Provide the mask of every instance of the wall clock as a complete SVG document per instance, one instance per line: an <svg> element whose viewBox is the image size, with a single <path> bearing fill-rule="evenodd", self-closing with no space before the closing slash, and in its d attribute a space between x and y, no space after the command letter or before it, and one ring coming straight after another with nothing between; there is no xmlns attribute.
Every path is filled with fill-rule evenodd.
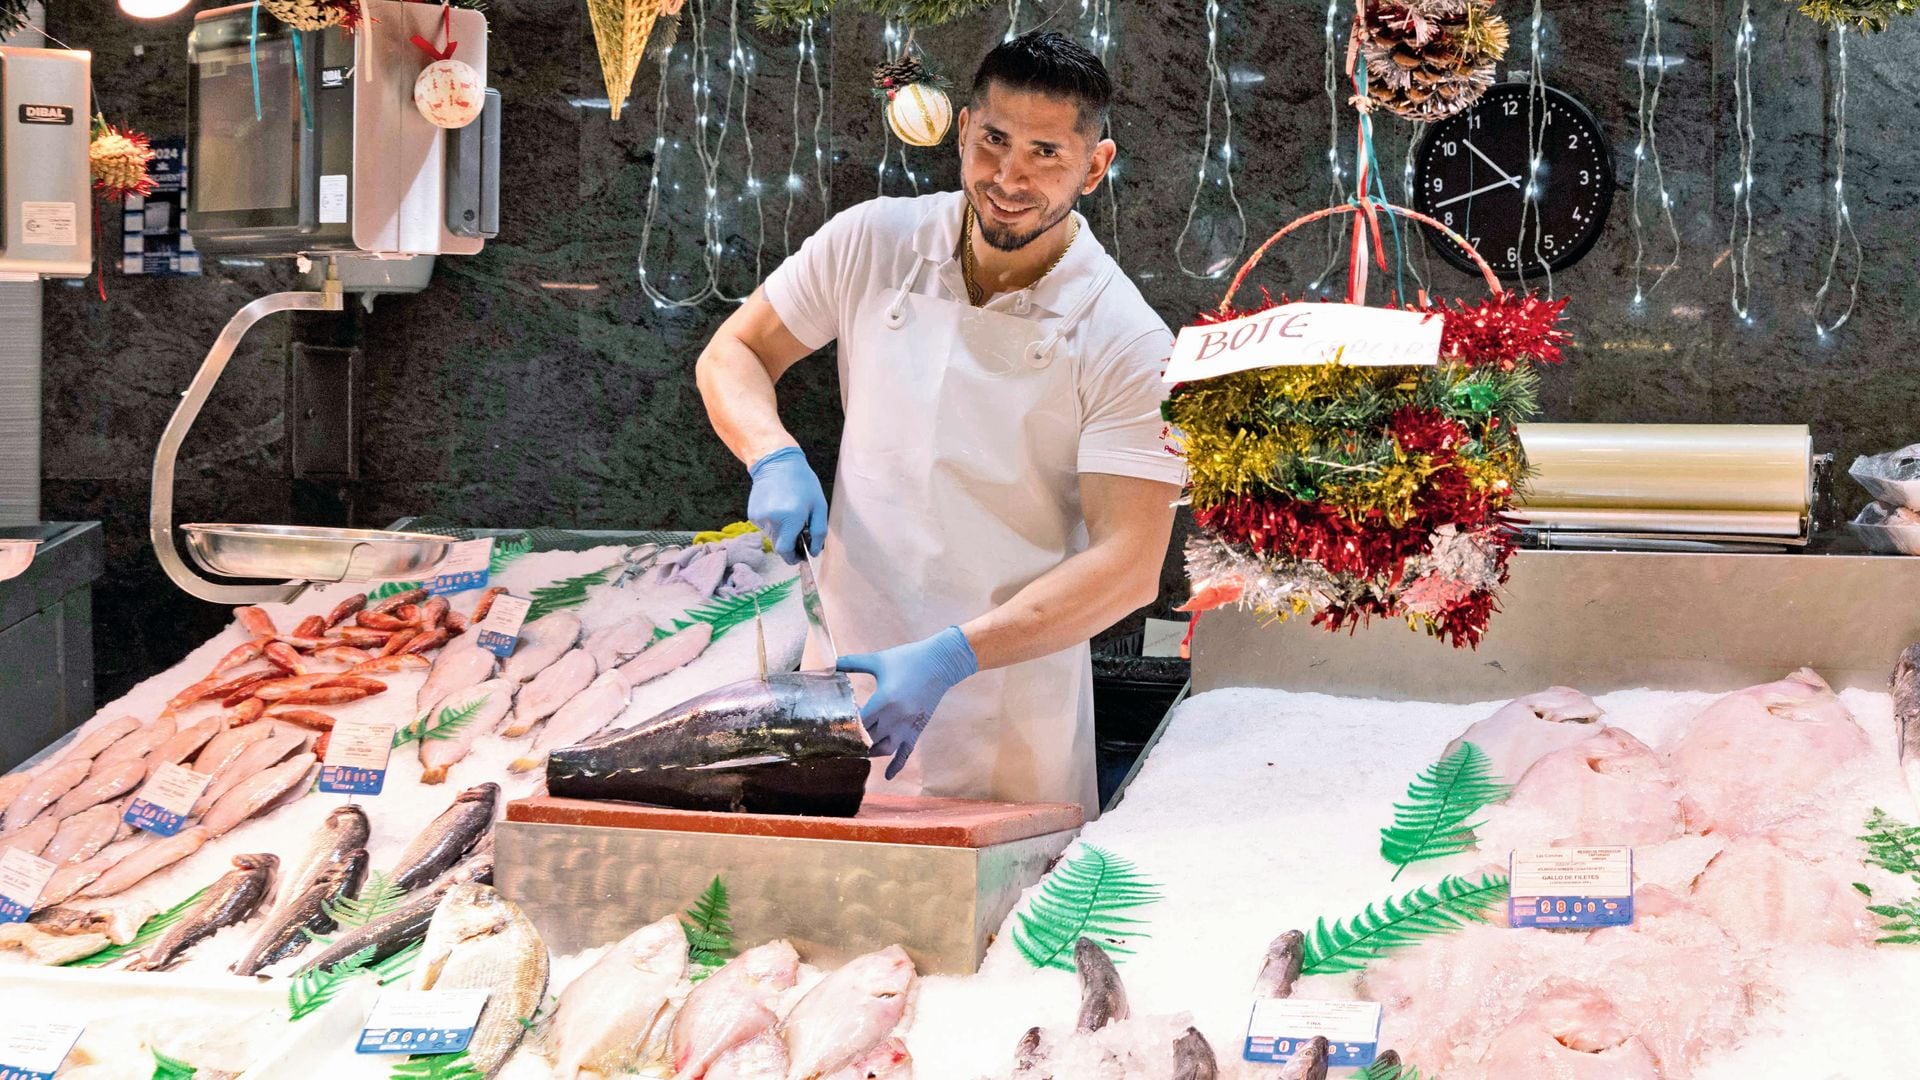
<svg viewBox="0 0 1920 1080"><path fill-rule="evenodd" d="M1586 254L1603 231L1616 186L1610 145L1593 113L1569 94L1549 87L1534 103L1534 122L1540 132L1540 171L1529 189L1529 85L1521 81L1491 86L1473 108L1431 125L1415 149L1413 208L1439 220L1470 241L1500 276L1510 278L1566 269ZM1424 227L1429 242L1445 260L1469 274L1480 273L1469 256L1436 229ZM1528 212L1531 198L1538 213Z"/></svg>

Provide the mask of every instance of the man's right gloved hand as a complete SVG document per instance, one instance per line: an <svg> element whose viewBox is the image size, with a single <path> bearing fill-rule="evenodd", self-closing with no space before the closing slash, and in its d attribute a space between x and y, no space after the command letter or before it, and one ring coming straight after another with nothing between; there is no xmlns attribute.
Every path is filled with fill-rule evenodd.
<svg viewBox="0 0 1920 1080"><path fill-rule="evenodd" d="M748 506L748 519L771 538L774 550L790 565L798 561L797 541L803 530L811 536L810 554L821 554L827 529L828 504L819 480L809 465L803 451L796 446L788 446L774 451L754 462L750 469L752 485Z"/></svg>

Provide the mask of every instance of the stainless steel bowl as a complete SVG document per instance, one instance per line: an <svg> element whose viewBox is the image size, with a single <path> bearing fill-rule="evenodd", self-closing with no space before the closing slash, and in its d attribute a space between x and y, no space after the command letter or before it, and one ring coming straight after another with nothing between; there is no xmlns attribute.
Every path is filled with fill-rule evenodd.
<svg viewBox="0 0 1920 1080"><path fill-rule="evenodd" d="M453 541L446 537L419 533L274 525L197 523L180 525L193 559L206 571L231 577L266 579L295 579L319 582L358 582L412 577L423 573L444 559Z"/></svg>

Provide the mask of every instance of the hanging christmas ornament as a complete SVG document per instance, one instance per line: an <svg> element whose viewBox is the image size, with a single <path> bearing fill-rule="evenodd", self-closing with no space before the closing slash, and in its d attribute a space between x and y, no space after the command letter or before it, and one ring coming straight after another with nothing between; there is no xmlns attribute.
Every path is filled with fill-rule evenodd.
<svg viewBox="0 0 1920 1080"><path fill-rule="evenodd" d="M261 6L267 13L296 30L311 31L323 30L336 25L343 25L351 29L359 24L360 10L357 0L261 0Z"/></svg>
<svg viewBox="0 0 1920 1080"><path fill-rule="evenodd" d="M587 4L608 97L611 120L618 120L656 23L661 17L678 15L685 0L588 0Z"/></svg>
<svg viewBox="0 0 1920 1080"><path fill-rule="evenodd" d="M459 43L451 39L451 4L443 4L442 46L436 47L422 35L413 35L410 41L433 61L416 78L413 99L417 109L426 120L438 127L452 129L465 127L479 115L484 105L485 81L473 67L453 58Z"/></svg>
<svg viewBox="0 0 1920 1080"><path fill-rule="evenodd" d="M1907 16L1920 12L1920 0L1805 0L1800 7L1801 12L1830 28L1850 26L1865 34L1886 31L1896 17Z"/></svg>
<svg viewBox="0 0 1920 1080"><path fill-rule="evenodd" d="M953 114L952 104L939 79L931 73L918 57L906 56L877 67L872 75L875 93L885 99L884 112L891 130L902 141L912 146L931 147L943 141L951 125Z"/></svg>
<svg viewBox="0 0 1920 1080"><path fill-rule="evenodd" d="M146 195L152 191L154 183L149 173L149 166L154 156L147 136L137 131L118 129L97 115L92 122L89 162L95 190L106 200L118 200L130 195Z"/></svg>
<svg viewBox="0 0 1920 1080"><path fill-rule="evenodd" d="M8 37L24 29L28 24L28 0L0 0L0 40Z"/></svg>
<svg viewBox="0 0 1920 1080"><path fill-rule="evenodd" d="M1507 23L1491 11L1491 0L1369 0L1355 22L1353 43L1365 59L1367 72L1366 99L1354 102L1360 109L1379 107L1398 116L1419 122L1436 122L1472 106L1493 82L1495 66L1506 54L1509 36Z"/></svg>

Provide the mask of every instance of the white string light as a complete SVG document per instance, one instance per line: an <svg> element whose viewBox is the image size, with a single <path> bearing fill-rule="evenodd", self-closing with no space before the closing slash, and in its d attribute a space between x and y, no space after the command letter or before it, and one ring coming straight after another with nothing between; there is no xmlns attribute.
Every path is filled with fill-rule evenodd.
<svg viewBox="0 0 1920 1080"><path fill-rule="evenodd" d="M1752 18L1752 0L1742 0L1740 19L1734 42L1734 89L1736 108L1737 155L1740 174L1733 184L1734 205L1729 248L1732 275L1731 308L1744 323L1752 324L1751 244L1753 232L1752 194L1754 184L1753 165L1756 147L1752 87L1753 49L1756 38Z"/></svg>
<svg viewBox="0 0 1920 1080"><path fill-rule="evenodd" d="M1412 207L1415 201L1417 146L1428 125L1415 121L1408 121L1408 136L1405 146L1402 179L1402 205ZM1403 263L1414 278L1417 289L1425 291L1430 273L1430 246L1420 241L1420 229L1409 226L1405 241L1407 248L1419 250L1419 265L1410 257L1403 257Z"/></svg>
<svg viewBox="0 0 1920 1080"><path fill-rule="evenodd" d="M1088 24L1082 35L1103 64L1112 67L1111 53L1113 42L1113 0L1081 0L1081 16ZM1101 188L1108 215L1108 252L1118 259L1119 247L1118 233L1120 218L1118 203L1119 162L1117 158ZM1110 116L1102 129L1102 138L1112 138L1113 132Z"/></svg>
<svg viewBox="0 0 1920 1080"><path fill-rule="evenodd" d="M1667 61L1661 50L1661 23L1657 0L1643 0L1643 27L1637 68L1639 92L1638 112L1639 134L1635 149L1632 185L1632 224L1636 250L1634 269L1635 292L1632 303L1638 309L1679 265L1681 245L1672 210L1672 200L1664 182L1664 172L1658 145L1657 114ZM1657 189L1658 209L1672 241L1672 254L1650 285L1644 286L1646 239L1641 216L1642 178L1649 161ZM1653 82L1649 85L1646 71L1651 64L1656 70Z"/></svg>
<svg viewBox="0 0 1920 1080"><path fill-rule="evenodd" d="M1323 86L1329 109L1329 144L1327 155L1331 183L1328 207L1343 205L1349 199L1340 149L1344 137L1341 111L1344 95L1337 29L1338 24L1339 0L1329 0L1326 12ZM1339 264L1342 234L1340 214L1329 217L1328 234L1328 263L1308 286L1309 294L1323 291L1323 285Z"/></svg>
<svg viewBox="0 0 1920 1080"><path fill-rule="evenodd" d="M1815 298L1813 312L1817 336L1823 342L1848 321L1857 303L1859 282L1862 269L1862 248L1852 225L1845 189L1845 171L1847 148L1848 56L1846 27L1842 25L1834 29L1838 59L1833 100L1835 135L1833 140L1836 162L1833 189L1833 241L1827 262L1826 277ZM1834 322L1828 324L1821 318L1826 298L1833 286L1843 239L1852 245L1854 266L1848 289L1847 305Z"/></svg>
<svg viewBox="0 0 1920 1080"><path fill-rule="evenodd" d="M1020 33L1019 24L1022 13L1022 0L1007 0L1008 14L1008 28L1002 41L1010 41Z"/></svg>
<svg viewBox="0 0 1920 1080"><path fill-rule="evenodd" d="M915 28L909 24L904 33L891 19L884 24L883 39L886 46L887 61L891 63L907 57L915 48ZM888 159L894 154L894 145L897 141L889 123L882 123L882 150L876 168L877 194L885 197L888 178L892 170ZM908 160L906 143L900 142L897 154L901 173L907 181L914 195L920 195L919 177Z"/></svg>
<svg viewBox="0 0 1920 1080"><path fill-rule="evenodd" d="M1202 279L1217 278L1237 261L1247 242L1247 218L1234 187L1233 120L1227 72L1219 54L1219 27L1220 7L1217 0L1206 0L1208 89L1199 165L1193 194L1184 226L1176 241L1174 252L1177 266L1187 277ZM1223 189L1238 221L1229 252L1225 244L1207 243L1202 253L1212 260L1197 270L1189 266L1184 250L1194 226L1202 198L1210 184ZM1220 102L1223 119L1221 144L1217 156L1213 148L1215 100ZM1206 223L1209 242L1219 240L1219 225L1210 217ZM1209 170L1217 158L1219 177L1209 180Z"/></svg>
<svg viewBox="0 0 1920 1080"><path fill-rule="evenodd" d="M801 107L804 77L811 72L815 103L811 142L816 189L820 199L823 219L830 214L830 192L822 131L827 111L825 90L819 69L813 19L806 19L802 24L796 50L796 63L793 88L793 144L785 183L787 200L783 222L783 255L792 253L791 225L796 205L807 184L800 172L800 158L804 141L801 122Z"/></svg>
<svg viewBox="0 0 1920 1080"><path fill-rule="evenodd" d="M1518 254L1526 245L1529 227L1533 230L1532 260L1515 258L1515 270L1523 289L1530 266L1538 265L1544 274L1545 292L1550 299L1554 294L1553 270L1541 250L1541 235L1544 231L1540 208L1540 184L1545 135L1549 112L1543 69L1544 59L1542 40L1544 17L1542 0L1534 0L1529 26L1528 90L1527 103L1528 177L1522 200L1519 233L1513 250Z"/></svg>

